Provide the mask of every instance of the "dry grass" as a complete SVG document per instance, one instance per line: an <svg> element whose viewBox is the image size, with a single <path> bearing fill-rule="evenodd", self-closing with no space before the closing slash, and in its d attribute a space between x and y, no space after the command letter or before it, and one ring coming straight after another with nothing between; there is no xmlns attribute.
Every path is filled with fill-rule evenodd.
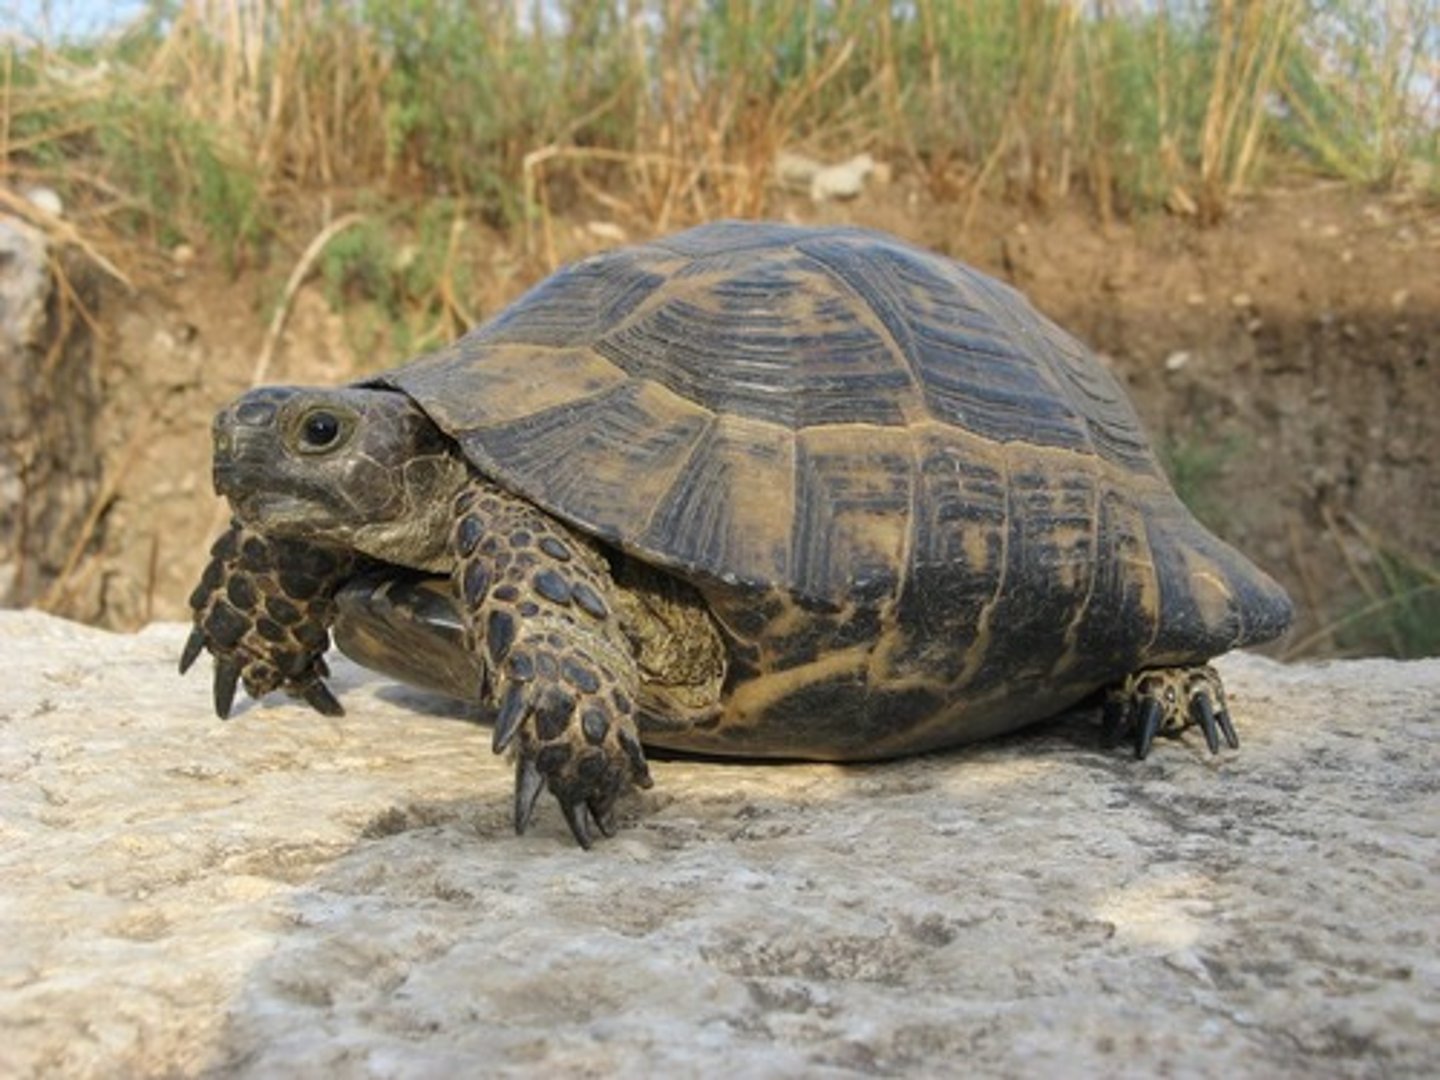
<svg viewBox="0 0 1440 1080"><path fill-rule="evenodd" d="M546 214L581 200L644 232L699 218L764 213L772 194L775 153L783 147L842 156L869 150L920 180L934 196L969 200L995 192L1041 204L1083 193L1103 216L1163 205L1215 220L1277 152L1302 152L1315 167L1370 182L1426 176L1437 150L1433 103L1421 100L1437 81L1436 0L1390 0L1379 10L1347 0L1222 0L1158 5L1120 0L919 0L904 6L837 0L631 0L623 5L561 0L535 6L504 0L182 0L168 19L155 14L106 42L58 47L12 40L0 58L0 171L7 183L57 186L90 229L119 228L162 245L203 240L237 263L260 254L281 208L324 195L344 210L369 192L394 202L452 199L492 224L529 229L534 251L543 252Z"/></svg>

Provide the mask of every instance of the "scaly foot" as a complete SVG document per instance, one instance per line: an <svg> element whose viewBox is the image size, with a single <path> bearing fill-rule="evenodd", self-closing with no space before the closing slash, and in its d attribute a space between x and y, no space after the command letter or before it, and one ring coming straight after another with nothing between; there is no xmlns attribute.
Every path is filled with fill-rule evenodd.
<svg viewBox="0 0 1440 1080"><path fill-rule="evenodd" d="M1239 740L1229 714L1220 677L1212 666L1203 665L1191 667L1159 668L1137 671L1107 692L1103 712L1103 738L1107 746L1116 746L1128 733L1132 738L1137 758L1146 758L1157 734L1175 735L1191 724L1200 726L1211 754L1219 752L1221 737L1231 749L1239 748Z"/></svg>

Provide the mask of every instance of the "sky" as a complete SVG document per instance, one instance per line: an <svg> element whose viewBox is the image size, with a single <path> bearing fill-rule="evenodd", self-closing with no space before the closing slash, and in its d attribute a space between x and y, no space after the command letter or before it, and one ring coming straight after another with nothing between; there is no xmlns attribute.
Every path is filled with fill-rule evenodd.
<svg viewBox="0 0 1440 1080"><path fill-rule="evenodd" d="M88 36L122 24L145 9L144 0L0 0L0 39L17 34L24 37L54 40L60 37Z"/></svg>

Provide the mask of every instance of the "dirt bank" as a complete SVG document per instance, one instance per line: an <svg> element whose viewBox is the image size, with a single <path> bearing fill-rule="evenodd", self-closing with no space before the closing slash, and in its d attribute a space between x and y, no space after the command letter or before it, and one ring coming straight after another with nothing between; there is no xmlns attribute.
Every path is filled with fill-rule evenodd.
<svg viewBox="0 0 1440 1080"><path fill-rule="evenodd" d="M1440 240L1440 212L1409 200L1314 184L1280 189L1238 204L1229 220L1208 231L1171 216L1105 226L1078 208L1040 212L984 205L965 226L966 207L935 204L899 182L849 203L815 207L803 200L777 201L773 213L801 221L849 221L883 228L970 261L1020 286L1044 310L1100 350L1127 382L1183 493L1205 520L1287 583L1302 613L1285 652L1424 652L1440 651L1440 601L1433 587L1440 559ZM134 627L152 618L179 619L220 510L209 490L207 425L214 408L251 382L277 291L274 271L231 276L202 256L191 264L155 266L134 295L111 290L100 313L107 483L93 548L55 604L61 612L114 627ZM402 357L362 348L314 282L301 290L267 379L328 382L387 366ZM463 305L483 318L546 272L548 260L476 228L467 242L481 250L476 290ZM591 217L579 215L553 228L554 255L562 260L614 243L618 229L591 229ZM1432 589L1409 606L1393 598L1428 581ZM623 234L637 240L643 232L627 221Z"/></svg>

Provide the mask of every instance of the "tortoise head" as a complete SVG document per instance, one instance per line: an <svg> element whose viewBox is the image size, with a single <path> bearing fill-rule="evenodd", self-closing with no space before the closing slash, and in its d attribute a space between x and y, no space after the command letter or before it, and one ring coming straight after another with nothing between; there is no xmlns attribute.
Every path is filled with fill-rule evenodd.
<svg viewBox="0 0 1440 1080"><path fill-rule="evenodd" d="M357 388L264 387L248 392L215 415L213 427L215 489L228 499L238 519L267 533L355 549L390 562L429 568L443 561L451 514L452 498L465 476L465 467L453 444L409 397L394 391Z"/></svg>

